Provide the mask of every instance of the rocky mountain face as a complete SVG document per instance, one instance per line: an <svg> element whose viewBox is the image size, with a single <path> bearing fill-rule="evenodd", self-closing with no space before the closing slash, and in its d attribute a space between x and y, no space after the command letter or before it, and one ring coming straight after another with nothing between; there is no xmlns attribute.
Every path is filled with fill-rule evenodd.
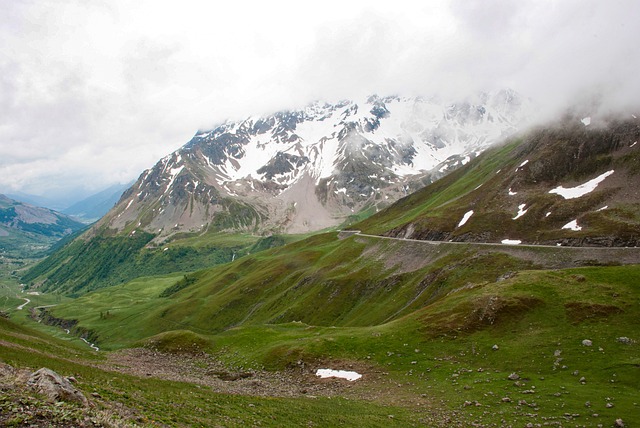
<svg viewBox="0 0 640 428"><path fill-rule="evenodd" d="M199 131L185 146L161 160L152 168L144 172L99 226L127 233L140 229L164 237L180 232L203 232L207 230L239 230L255 232L307 232L338 225L350 216L366 209L377 210L472 159L492 144L513 133L531 113L531 104L514 92L505 90L495 93L485 93L464 102L446 103L433 99L372 96L363 102L315 103L301 110L280 112L267 116L225 123L211 130Z"/></svg>
<svg viewBox="0 0 640 428"><path fill-rule="evenodd" d="M65 215L46 208L37 207L11 199L0 194L0 252L17 253L24 255L47 249L53 242L85 227L82 223L76 221Z"/></svg>
<svg viewBox="0 0 640 428"><path fill-rule="evenodd" d="M634 114L624 114L614 118L566 117L560 122L537 129L484 153L475 161L433 184L399 201L387 210L371 217L355 227L367 232L395 237L425 240L487 242L510 244L543 244L557 246L603 246L634 247L640 245L640 122Z"/></svg>

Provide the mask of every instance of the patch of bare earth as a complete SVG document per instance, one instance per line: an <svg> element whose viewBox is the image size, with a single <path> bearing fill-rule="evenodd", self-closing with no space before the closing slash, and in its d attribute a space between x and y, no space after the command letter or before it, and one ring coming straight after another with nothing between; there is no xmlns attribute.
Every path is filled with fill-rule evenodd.
<svg viewBox="0 0 640 428"><path fill-rule="evenodd" d="M364 259L375 259L384 263L385 269L389 270L394 269L394 273L399 274L416 271L432 263L441 257L447 254L446 251L440 251L439 244L428 242L403 241L386 238L371 238L359 236L356 239L361 243L366 243L367 245L361 256ZM389 246L395 246L395 251L390 251Z"/></svg>
<svg viewBox="0 0 640 428"><path fill-rule="evenodd" d="M397 406L411 409L422 422L430 426L465 426L456 422L456 414L444 409L445 404L415 390L411 383L403 384L389 378L387 373L373 366L358 362L346 361L331 361L324 364L320 363L312 367L300 362L296 367L278 371L254 370L237 370L229 369L212 355L204 354L195 355L162 353L143 348L135 348L117 351L110 354L105 368L141 377L151 377L206 386L216 393L271 397L286 397L290 398L341 397L375 402L379 404ZM352 382L344 379L332 378L321 379L315 375L317 368L330 368L356 371L364 376L360 379Z"/></svg>
<svg viewBox="0 0 640 428"><path fill-rule="evenodd" d="M612 305L606 305L587 302L569 302L564 305L568 317L573 325L588 321L597 320L609 317L611 315L623 312L622 308Z"/></svg>

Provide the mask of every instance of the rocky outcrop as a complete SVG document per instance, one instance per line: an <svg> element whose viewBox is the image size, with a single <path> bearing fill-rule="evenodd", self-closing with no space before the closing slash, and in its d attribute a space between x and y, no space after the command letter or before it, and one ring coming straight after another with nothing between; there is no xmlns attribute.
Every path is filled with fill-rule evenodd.
<svg viewBox="0 0 640 428"><path fill-rule="evenodd" d="M54 402L75 402L85 406L89 405L87 398L72 385L70 381L51 370L47 368L42 368L31 374L27 382L28 386L37 392L46 396L49 401Z"/></svg>
<svg viewBox="0 0 640 428"><path fill-rule="evenodd" d="M25 387L45 396L50 403L62 402L78 403L83 406L89 406L89 401L78 389L74 387L69 379L74 378L65 378L49 368L42 368L33 373L26 369L19 369L7 364L0 363L0 389L6 391L19 390Z"/></svg>

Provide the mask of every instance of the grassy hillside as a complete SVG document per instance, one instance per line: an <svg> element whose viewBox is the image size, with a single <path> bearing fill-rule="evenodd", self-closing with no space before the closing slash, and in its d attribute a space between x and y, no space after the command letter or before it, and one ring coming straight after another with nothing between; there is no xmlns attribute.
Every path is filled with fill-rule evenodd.
<svg viewBox="0 0 640 428"><path fill-rule="evenodd" d="M412 312L428 303L447 290L462 286L471 281L493 281L507 272L532 267L532 262L501 254L479 253L465 246L450 244L437 249L417 246L411 249L414 254L393 260L387 257L396 253L403 242L380 241L358 237L339 241L334 234L326 234L243 258L234 263L187 275L178 274L170 279L145 279L84 296L74 301L70 306L61 305L51 310L57 317L68 318L80 306L84 308L80 321L93 320L87 326L106 324L111 334L128 336L128 322L123 324L122 320L134 315L137 324L145 326L146 335L187 326L195 331L218 332L242 324L274 324L298 321L314 325L337 326L366 326L379 324ZM127 295L137 288L144 295L133 299ZM99 320L99 312L110 311L110 320Z"/></svg>
<svg viewBox="0 0 640 428"><path fill-rule="evenodd" d="M232 373L250 370L301 370L311 376L318 367L354 368L366 376L349 390L371 396L396 385L385 397L399 402L403 396L415 412L421 398L442 407L463 427L475 421L490 426L551 422L607 426L619 417L629 422L640 418L640 408L637 401L640 372L637 331L640 326L640 266L589 267L560 270L531 270L536 264L502 253L479 254L465 245L448 244L452 249L439 254L405 250L402 257L388 259L397 242L381 242L378 247L364 244L365 238L354 237L339 242L320 235L305 252L301 242L194 275L194 282L167 297L157 297L170 285L185 280L184 276L150 278L99 291L49 309L55 316L78 319L80 326L92 329L103 349L135 344L167 352L190 353L206 352L224 362ZM385 282L379 277L384 269L395 272ZM305 281L301 272L313 272L317 277ZM546 263L545 254L540 254L537 262ZM591 346L582 345L585 339L591 340ZM507 379L512 372L519 378Z"/></svg>
<svg viewBox="0 0 640 428"><path fill-rule="evenodd" d="M146 278L89 293L77 299L55 302L47 311L59 318L79 320L74 333L90 331L102 350L97 354L67 344L51 345L46 337L12 325L5 326L0 340L25 347L2 346L0 357L4 362L34 369L43 364L80 379L80 389L99 394L99 408L108 413L123 406L134 413L136 423L186 426L193 424L238 426L242 424L277 426L285 421L294 425L407 426L523 426L528 424L612 425L617 418L630 422L640 419L637 397L640 374L637 332L640 326L640 266L596 266L559 270L541 269L546 265L591 263L575 248L535 248L446 243L433 244L356 236L341 240L327 234L239 259L234 263L195 273ZM253 392L275 387L264 378L292 375L286 382L295 389L291 398L257 398ZM354 369L365 376L352 384L345 381L322 381L314 376L316 368ZM151 350L141 371L129 373L130 355L103 351L124 346L143 346ZM184 382L169 382L155 366L169 358ZM117 362L118 372L98 364L104 358ZM200 376L186 381L183 374L192 370ZM19 320L27 314L13 310L10 318ZM5 394L5 403L26 398ZM213 393L202 385L224 385ZM603 254L627 251L603 248Z"/></svg>
<svg viewBox="0 0 640 428"><path fill-rule="evenodd" d="M349 400L337 397L315 397L303 398L265 397L217 393L197 383L169 381L155 376L124 374L101 356L0 318L0 365L2 372L0 379L3 389L0 395L0 422L5 426L32 426L35 422L39 426L231 426L330 426L341 425L352 426L364 424L368 426L417 426L421 417L400 406L383 405L361 400ZM77 380L76 387L89 398L93 407L83 408L70 403L48 403L43 397L13 380L4 364L30 372L42 367L49 367L64 376L74 376Z"/></svg>
<svg viewBox="0 0 640 428"><path fill-rule="evenodd" d="M124 283L138 277L152 275L195 270L231 261L246 254L279 245L297 238L275 236L263 238L247 235L230 235L220 234L179 238L172 242L159 246L152 243L154 235L142 232L127 236L96 236L86 239L82 237L67 243L47 258L27 271L22 277L21 281L42 291L50 292L54 291L77 296L88 291Z"/></svg>

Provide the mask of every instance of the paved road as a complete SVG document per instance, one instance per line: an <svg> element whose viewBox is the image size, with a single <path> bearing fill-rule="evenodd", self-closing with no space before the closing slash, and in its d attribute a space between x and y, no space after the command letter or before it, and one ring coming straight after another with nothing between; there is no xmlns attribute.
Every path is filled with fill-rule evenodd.
<svg viewBox="0 0 640 428"><path fill-rule="evenodd" d="M549 245L523 244L494 243L484 242L451 241L434 241L404 238L391 237L376 235L365 234L358 230L343 230L338 233L340 234L344 234L346 239L346 237L356 235L366 237L382 239L395 240L406 242L412 242L427 243L433 245L448 244L467 245L471 244L475 245L492 246L519 247L566 249L578 249L601 250L607 250L609 251L613 249L625 250L640 250L638 247L579 247L571 246Z"/></svg>

